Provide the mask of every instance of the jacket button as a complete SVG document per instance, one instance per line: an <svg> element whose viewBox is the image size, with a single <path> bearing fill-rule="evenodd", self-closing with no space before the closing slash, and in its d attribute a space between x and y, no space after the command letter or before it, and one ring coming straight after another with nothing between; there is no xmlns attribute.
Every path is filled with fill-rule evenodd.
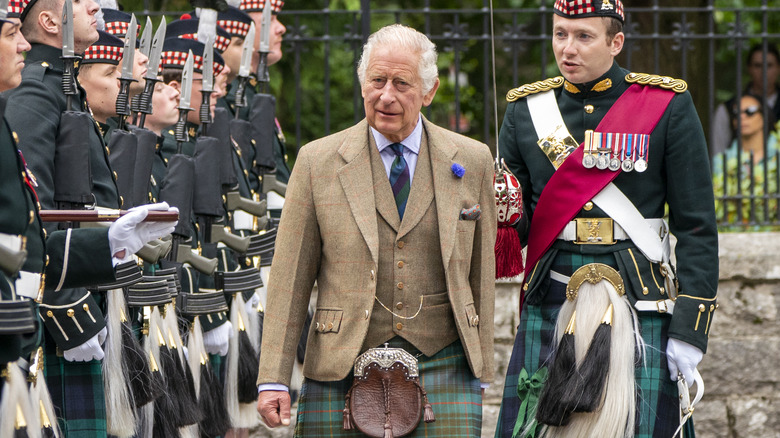
<svg viewBox="0 0 780 438"><path fill-rule="evenodd" d="M405 287L404 286L403 282L399 282L398 284L397 282L397 288L401 290Z"/></svg>
<svg viewBox="0 0 780 438"><path fill-rule="evenodd" d="M371 281L372 279L372 282L375 278L375 271L373 270L371 270L369 276Z"/></svg>
<svg viewBox="0 0 780 438"><path fill-rule="evenodd" d="M399 269L402 268L403 268L404 264L404 262L403 261L399 261L397 264L397 265Z"/></svg>
<svg viewBox="0 0 780 438"><path fill-rule="evenodd" d="M83 306L83 310L87 312L89 312L89 308L88 304L84 304Z"/></svg>
<svg viewBox="0 0 780 438"><path fill-rule="evenodd" d="M399 323L396 324L396 329L398 330L402 330L403 326L403 324L399 322Z"/></svg>
<svg viewBox="0 0 780 438"><path fill-rule="evenodd" d="M585 105L584 109L586 113L590 114L594 112L594 106L592 105Z"/></svg>
<svg viewBox="0 0 780 438"><path fill-rule="evenodd" d="M315 331L319 330L320 326L320 324L321 323L317 322L315 324Z"/></svg>
<svg viewBox="0 0 780 438"><path fill-rule="evenodd" d="M370 315L369 310L365 310L365 319L368 320Z"/></svg>
<svg viewBox="0 0 780 438"><path fill-rule="evenodd" d="M331 322L332 323L328 323L327 329L330 330L332 330L334 326L335 325Z"/></svg>
<svg viewBox="0 0 780 438"><path fill-rule="evenodd" d="M585 211L589 211L592 210L593 206L594 206L593 202L589 201L583 206L583 208Z"/></svg>
<svg viewBox="0 0 780 438"><path fill-rule="evenodd" d="M72 309L68 309L66 313L68 317L73 317L75 315L75 311Z"/></svg>
<svg viewBox="0 0 780 438"><path fill-rule="evenodd" d="M403 241L399 241L397 244L397 245L399 249L403 249L403 248L405 244Z"/></svg>
<svg viewBox="0 0 780 438"><path fill-rule="evenodd" d="M402 302L398 302L396 305L396 307L398 310L402 310L403 308L403 304Z"/></svg>

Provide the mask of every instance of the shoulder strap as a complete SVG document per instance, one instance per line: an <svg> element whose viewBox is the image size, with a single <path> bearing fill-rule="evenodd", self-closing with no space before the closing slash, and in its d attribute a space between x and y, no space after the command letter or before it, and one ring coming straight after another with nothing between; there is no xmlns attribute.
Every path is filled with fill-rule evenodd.
<svg viewBox="0 0 780 438"><path fill-rule="evenodd" d="M620 171L588 169L582 166L583 148L581 144L563 163L547 183L536 206L530 227L526 268L526 279L528 273L551 245L565 225L575 216L582 206L596 195L608 184L616 178ZM632 84L613 105L595 130L602 132L628 132L650 134L662 116L675 93L664 89ZM643 117L637 117L639 107ZM576 186L579 190L570 190Z"/></svg>

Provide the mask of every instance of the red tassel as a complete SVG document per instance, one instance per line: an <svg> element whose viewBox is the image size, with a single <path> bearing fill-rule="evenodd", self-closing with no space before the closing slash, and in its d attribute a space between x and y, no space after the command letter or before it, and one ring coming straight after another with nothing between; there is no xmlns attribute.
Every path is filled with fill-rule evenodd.
<svg viewBox="0 0 780 438"><path fill-rule="evenodd" d="M497 230L497 235L495 248L496 279L514 277L522 273L523 269L522 247L517 232L514 227L508 226L499 226Z"/></svg>

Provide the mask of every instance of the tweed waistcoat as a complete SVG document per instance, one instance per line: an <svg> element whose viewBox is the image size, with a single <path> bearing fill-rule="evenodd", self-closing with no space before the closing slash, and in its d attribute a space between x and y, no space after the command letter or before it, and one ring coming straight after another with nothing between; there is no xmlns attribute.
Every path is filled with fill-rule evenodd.
<svg viewBox="0 0 780 438"><path fill-rule="evenodd" d="M403 222L399 217L390 184L378 150L372 139L370 147L371 165L377 209L377 220L379 244L376 297L367 335L363 345L363 350L378 346L397 335L406 339L427 356L431 356L459 338L447 290L443 261L441 254L436 204L434 200L431 164L427 137L424 133Z"/></svg>

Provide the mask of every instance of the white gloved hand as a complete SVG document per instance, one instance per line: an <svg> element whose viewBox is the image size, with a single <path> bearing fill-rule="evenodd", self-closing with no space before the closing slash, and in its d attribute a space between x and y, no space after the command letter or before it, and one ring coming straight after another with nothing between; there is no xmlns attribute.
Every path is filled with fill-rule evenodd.
<svg viewBox="0 0 780 438"><path fill-rule="evenodd" d="M667 354L668 366L671 380L677 381L678 377L678 373L682 374L686 382L689 387L694 383L694 371L703 358L703 352L698 348L686 342L673 338L669 338L666 352Z"/></svg>
<svg viewBox="0 0 780 438"><path fill-rule="evenodd" d="M207 353L223 356L227 355L229 344L229 340L233 335L233 326L229 321L217 327L204 333L203 336L204 347Z"/></svg>
<svg viewBox="0 0 780 438"><path fill-rule="evenodd" d="M177 222L143 222L149 211L161 211L178 212L177 207L170 207L166 202L143 205L129 209L128 213L118 219L110 226L108 235L111 254L115 256L125 250L125 259L139 250L148 242L172 233Z"/></svg>
<svg viewBox="0 0 780 438"><path fill-rule="evenodd" d="M258 307L259 302L260 304L260 299L259 294L255 292L245 303L245 308L247 312L248 313L252 314L253 313L257 313Z"/></svg>
<svg viewBox="0 0 780 438"><path fill-rule="evenodd" d="M102 360L104 357L104 352L101 346L107 335L107 329L104 327L100 332L81 345L75 347L64 351L64 358L70 362L87 362L93 360Z"/></svg>

